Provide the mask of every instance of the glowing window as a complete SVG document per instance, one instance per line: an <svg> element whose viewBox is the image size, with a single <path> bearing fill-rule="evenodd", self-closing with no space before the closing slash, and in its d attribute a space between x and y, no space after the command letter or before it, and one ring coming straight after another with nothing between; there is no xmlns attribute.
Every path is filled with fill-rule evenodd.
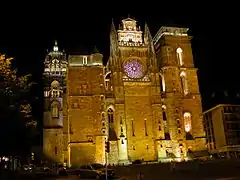
<svg viewBox="0 0 240 180"><path fill-rule="evenodd" d="M186 78L186 73L185 72L181 72L180 76L181 80L182 89L185 95L188 94L188 86Z"/></svg>
<svg viewBox="0 0 240 180"><path fill-rule="evenodd" d="M165 81L164 76L160 74L159 79L160 77L160 83L159 81L160 85L160 90L161 92L165 92Z"/></svg>
<svg viewBox="0 0 240 180"><path fill-rule="evenodd" d="M128 77L133 78L142 78L144 74L144 67L142 63L139 60L133 59L126 61L123 66L124 70Z"/></svg>
<svg viewBox="0 0 240 180"><path fill-rule="evenodd" d="M192 119L191 114L192 113L186 112L184 114L184 124L185 132L187 132L187 133L191 131L192 127L191 125L192 121L191 123L192 120L191 117Z"/></svg>
<svg viewBox="0 0 240 180"><path fill-rule="evenodd" d="M176 51L177 55L177 59L180 66L184 65L183 64L183 51L179 46L179 49L178 47Z"/></svg>

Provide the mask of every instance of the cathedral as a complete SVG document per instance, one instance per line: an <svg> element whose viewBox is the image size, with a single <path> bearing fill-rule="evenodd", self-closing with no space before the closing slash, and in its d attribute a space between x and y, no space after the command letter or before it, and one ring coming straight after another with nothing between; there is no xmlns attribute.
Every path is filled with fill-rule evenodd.
<svg viewBox="0 0 240 180"><path fill-rule="evenodd" d="M188 158L188 152L194 152L205 150L205 134L203 124L201 97L198 83L197 70L194 66L191 44L191 38L188 34L188 28L168 27L161 27L153 39L146 23L142 31L133 18L122 19L122 23L117 30L112 22L110 33L110 53L107 64L103 65L103 55L99 53L84 55L68 55L59 49L56 41L52 51L47 54L44 63L44 107L43 152L45 157L55 162L65 163L69 166L78 166L82 164L91 163L127 164L137 160L166 162L170 160L180 161ZM106 149L106 144L109 144L109 153Z"/></svg>

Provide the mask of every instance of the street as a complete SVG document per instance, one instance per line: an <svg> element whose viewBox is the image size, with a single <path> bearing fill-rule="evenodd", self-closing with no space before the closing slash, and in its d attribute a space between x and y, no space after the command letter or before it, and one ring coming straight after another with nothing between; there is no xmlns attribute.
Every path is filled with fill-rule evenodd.
<svg viewBox="0 0 240 180"><path fill-rule="evenodd" d="M114 169L118 180L139 180L140 175L141 173L141 180L176 180L174 179L183 180L240 180L240 162L236 161L220 161L216 162L212 161L210 162L196 162L176 163L174 167L170 164L144 164L125 166L116 166L110 168ZM6 179L22 179L26 180L39 179L39 180L46 179L51 180L49 179L56 180L54 179L63 180L77 180L82 179L75 175L70 175L65 177L60 177L52 176L54 177L34 176L24 176L16 178L1 178L1 180ZM84 179L87 180L89 179Z"/></svg>

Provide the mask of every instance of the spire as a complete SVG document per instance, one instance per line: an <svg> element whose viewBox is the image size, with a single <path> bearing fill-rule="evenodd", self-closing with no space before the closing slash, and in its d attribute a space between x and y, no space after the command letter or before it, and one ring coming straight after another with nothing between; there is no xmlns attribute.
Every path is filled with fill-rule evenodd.
<svg viewBox="0 0 240 180"><path fill-rule="evenodd" d="M156 64L157 62L155 52L154 46L153 44L153 40L148 26L146 22L145 22L144 37L144 41L146 45L148 45L149 50L151 58L151 64L153 67L157 67Z"/></svg>
<svg viewBox="0 0 240 180"><path fill-rule="evenodd" d="M113 18L112 17L111 29L111 33L115 33L116 31Z"/></svg>
<svg viewBox="0 0 240 180"><path fill-rule="evenodd" d="M110 49L113 54L114 54L115 51L116 53L117 44L118 40L117 42L117 32L115 28L114 22L113 18L112 21L110 33L110 45L111 45Z"/></svg>
<svg viewBox="0 0 240 180"><path fill-rule="evenodd" d="M146 44L148 44L152 41L152 37L148 26L146 22L145 21L144 35L144 40Z"/></svg>
<svg viewBox="0 0 240 180"><path fill-rule="evenodd" d="M55 40L54 47L53 46L53 51L58 51L58 45L57 40Z"/></svg>

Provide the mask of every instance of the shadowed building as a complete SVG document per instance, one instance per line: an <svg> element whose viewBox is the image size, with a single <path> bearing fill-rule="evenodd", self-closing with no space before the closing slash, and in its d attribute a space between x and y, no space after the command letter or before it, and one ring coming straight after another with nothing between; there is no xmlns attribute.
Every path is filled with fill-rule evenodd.
<svg viewBox="0 0 240 180"><path fill-rule="evenodd" d="M209 151L213 153L216 153L222 156L230 158L231 157L239 157L240 153L240 106L238 105L224 104L220 104L204 112L204 125L206 133L207 146Z"/></svg>
<svg viewBox="0 0 240 180"><path fill-rule="evenodd" d="M110 55L106 67L102 63L102 55L98 53L87 55L69 56L68 61L57 48L49 53L45 61L45 84L44 141L44 152L50 158L60 162L66 162L70 165L76 166L80 164L95 162L105 163L105 137L110 143L110 152L107 157L109 163L114 164L131 162L140 159L147 161L166 161L173 157L178 159L185 158L188 150L197 151L205 149L205 136L202 117L201 99L198 85L197 70L194 66L190 39L185 28L162 27L153 40L146 24L143 32L134 20L129 18L122 20L122 25L119 30L115 29L114 23L112 23L110 34ZM58 57L52 54L59 54Z"/></svg>

